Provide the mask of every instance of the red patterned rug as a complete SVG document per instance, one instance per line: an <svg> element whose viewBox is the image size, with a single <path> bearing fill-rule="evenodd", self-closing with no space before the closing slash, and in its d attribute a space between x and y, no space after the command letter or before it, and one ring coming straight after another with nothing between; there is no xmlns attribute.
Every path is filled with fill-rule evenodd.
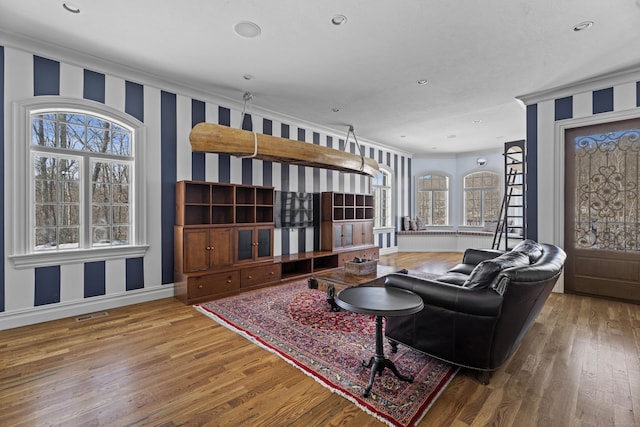
<svg viewBox="0 0 640 427"><path fill-rule="evenodd" d="M401 373L413 375L415 379L413 383L401 382L387 369L375 379L370 397L364 398L362 394L368 382L370 370L361 366L361 361L368 361L375 352L375 317L345 311L333 312L326 301L326 292L308 289L306 281L266 288L195 306L196 308L213 319L283 358L330 389L351 401L365 411L391 426L412 426L417 424L457 372L457 368L400 345L396 354L392 354L385 339L385 353L395 364Z"/></svg>

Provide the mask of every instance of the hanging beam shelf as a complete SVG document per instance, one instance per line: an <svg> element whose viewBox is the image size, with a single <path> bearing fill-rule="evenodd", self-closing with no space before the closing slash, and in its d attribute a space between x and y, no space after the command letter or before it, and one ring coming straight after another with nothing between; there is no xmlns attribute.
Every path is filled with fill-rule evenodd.
<svg viewBox="0 0 640 427"><path fill-rule="evenodd" d="M203 152L225 154L291 164L335 170L364 175L376 176L379 170L378 164L375 160L335 149L305 142L256 133L211 123L198 123L191 131L189 138L193 152Z"/></svg>

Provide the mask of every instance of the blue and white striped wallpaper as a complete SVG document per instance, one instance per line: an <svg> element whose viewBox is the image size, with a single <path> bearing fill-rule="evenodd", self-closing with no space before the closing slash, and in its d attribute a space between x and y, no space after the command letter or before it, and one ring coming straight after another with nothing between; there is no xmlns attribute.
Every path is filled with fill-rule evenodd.
<svg viewBox="0 0 640 427"><path fill-rule="evenodd" d="M241 123L241 110L218 99L215 94L195 94L173 82L160 84L153 78L136 73L134 78L121 77L128 74L119 69L114 72L93 67L90 57L83 66L52 57L0 42L0 112L3 119L0 125L0 141L3 145L12 143L13 122L9 110L12 103L40 96L54 96L91 100L127 113L144 123L147 136L147 232L149 248L144 257L47 266L29 269L16 269L9 257L10 248L4 233L12 227L12 218L3 193L3 211L2 249L4 257L0 279L0 329L93 311L171 295L173 276L173 228L175 221L175 183L179 180L199 180L272 186L277 190L309 192L334 191L365 192L368 178L356 174L207 153L191 153L188 137L191 128L199 122L206 121L345 150L345 139L309 124L285 123L277 117L263 117L254 112ZM392 152L373 143L365 143L363 153L394 169L394 205L397 219L409 214L411 158L407 154ZM274 255L314 250L319 247L319 230L310 228L300 230L275 229ZM396 246L395 232L385 232L377 237L381 250L394 250ZM5 179L1 192L11 189L11 179ZM2 159L3 177L9 159ZM355 154L356 145L351 142L347 149Z"/></svg>
<svg viewBox="0 0 640 427"><path fill-rule="evenodd" d="M4 148L0 152L0 174L3 178L3 184L0 188L0 204L2 204L1 222L3 226L0 229L0 242L1 240L0 250L3 261L0 265L0 312L5 312L5 266L6 262L5 249L5 216L4 212L5 206L5 173L5 167ZM5 147L5 128L4 124L5 120L5 101L4 89L5 85L4 58L4 47L0 45L0 117L4 118L0 122L0 146Z"/></svg>

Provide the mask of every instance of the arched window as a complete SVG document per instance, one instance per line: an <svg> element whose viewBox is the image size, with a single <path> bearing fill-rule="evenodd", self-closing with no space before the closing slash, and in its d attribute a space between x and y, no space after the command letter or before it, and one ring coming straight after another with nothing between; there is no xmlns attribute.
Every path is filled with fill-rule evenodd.
<svg viewBox="0 0 640 427"><path fill-rule="evenodd" d="M376 176L372 178L372 187L375 200L375 211L374 228L388 228L392 227L392 216L393 218L391 199L392 201L392 176L390 171L381 168Z"/></svg>
<svg viewBox="0 0 640 427"><path fill-rule="evenodd" d="M427 174L417 177L416 188L417 193L416 200L416 215L424 219L426 225L448 225L449 195L449 179L446 175L430 174Z"/></svg>
<svg viewBox="0 0 640 427"><path fill-rule="evenodd" d="M20 230L14 243L13 256L17 266L37 265L48 262L63 262L70 259L107 259L111 256L134 255L144 253L146 241L143 216L146 211L144 199L144 157L141 145L144 134L141 123L125 114L84 101L53 98L45 101L30 101L22 105L24 124L17 124L25 130L24 145L16 150L16 165L24 164L24 169L18 167L19 174L24 174L26 185L24 189L16 189L16 194L23 194L25 204L16 207L16 228Z"/></svg>
<svg viewBox="0 0 640 427"><path fill-rule="evenodd" d="M484 226L485 221L497 221L501 202L500 177L498 173L485 171L470 173L464 177L464 225L469 226Z"/></svg>
<svg viewBox="0 0 640 427"><path fill-rule="evenodd" d="M43 110L31 113L31 143L30 148L33 181L32 192L33 208L31 250L59 250L118 245L128 245L131 240L132 218L131 195L134 183L133 130L120 122L78 110L70 111Z"/></svg>

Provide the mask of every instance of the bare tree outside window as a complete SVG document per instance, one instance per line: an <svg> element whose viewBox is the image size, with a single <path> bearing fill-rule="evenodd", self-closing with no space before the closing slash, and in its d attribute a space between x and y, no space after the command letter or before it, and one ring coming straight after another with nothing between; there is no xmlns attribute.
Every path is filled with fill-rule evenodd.
<svg viewBox="0 0 640 427"><path fill-rule="evenodd" d="M380 169L376 177L372 178L372 185L375 204L374 228L392 227L392 222L391 199L392 198L391 189L391 175L388 171Z"/></svg>
<svg viewBox="0 0 640 427"><path fill-rule="evenodd" d="M498 219L501 202L500 177L497 173L484 171L482 172L474 172L464 177L464 206L465 220L464 224L467 226L484 226L485 221L497 221Z"/></svg>
<svg viewBox="0 0 640 427"><path fill-rule="evenodd" d="M133 162L132 151L133 131L113 121L82 112L61 111L50 111L31 114L31 150L33 173L33 250L53 250L130 244L131 218L130 193ZM83 189L88 187L88 200Z"/></svg>
<svg viewBox="0 0 640 427"><path fill-rule="evenodd" d="M417 179L416 216L424 218L426 225L448 225L448 219L449 180L447 176L432 174L420 176Z"/></svg>

